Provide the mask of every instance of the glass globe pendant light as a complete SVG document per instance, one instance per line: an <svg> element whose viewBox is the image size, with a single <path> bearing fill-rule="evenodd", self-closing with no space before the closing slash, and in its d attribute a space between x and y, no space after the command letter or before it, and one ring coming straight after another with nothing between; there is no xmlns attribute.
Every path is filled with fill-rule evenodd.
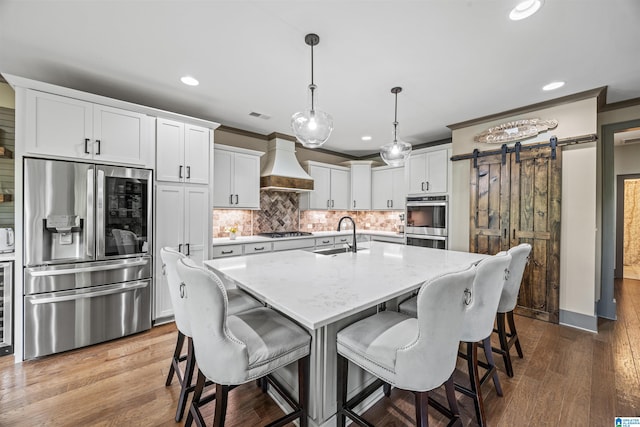
<svg viewBox="0 0 640 427"><path fill-rule="evenodd" d="M329 114L316 108L316 93L317 87L314 83L313 62L313 47L319 43L319 36L315 34L307 34L305 37L305 43L311 47L311 84L308 86L310 94L311 107L300 112L293 114L291 120L291 125L293 132L297 139L304 147L311 148L317 148L324 144L328 139L333 129L333 119Z"/></svg>
<svg viewBox="0 0 640 427"><path fill-rule="evenodd" d="M380 156L387 165L394 166L403 166L410 155L413 147L408 143L399 139L398 134L397 105L397 94L402 91L402 87L395 87L391 89L391 93L395 94L395 116L393 124L393 141L382 146L380 152Z"/></svg>

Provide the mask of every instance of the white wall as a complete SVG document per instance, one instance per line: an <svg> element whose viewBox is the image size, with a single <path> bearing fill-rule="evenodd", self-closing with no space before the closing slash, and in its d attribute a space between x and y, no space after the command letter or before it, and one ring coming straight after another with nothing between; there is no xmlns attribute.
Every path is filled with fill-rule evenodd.
<svg viewBox="0 0 640 427"><path fill-rule="evenodd" d="M591 316L595 315L594 305L595 301L596 273L600 261L596 259L596 198L597 154L595 142L563 149L563 187L561 216L560 309ZM476 148L482 151L499 149L499 145L482 144L473 142L473 137L488 128L509 121L529 118L556 119L559 123L558 127L523 142L523 144L546 142L554 135L561 139L597 133L597 98L591 98L555 106L515 116L511 116L463 128L452 130L453 155L470 153ZM470 160L453 162L452 220L450 234L450 248L454 250L469 251L469 200Z"/></svg>

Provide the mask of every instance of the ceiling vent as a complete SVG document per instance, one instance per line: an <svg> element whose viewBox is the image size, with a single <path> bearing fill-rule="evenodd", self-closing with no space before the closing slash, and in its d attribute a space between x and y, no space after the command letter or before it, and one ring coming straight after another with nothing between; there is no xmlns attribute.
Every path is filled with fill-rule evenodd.
<svg viewBox="0 0 640 427"><path fill-rule="evenodd" d="M262 113L256 112L250 112L249 115L253 117L260 118L266 120L270 119L271 117L270 115Z"/></svg>

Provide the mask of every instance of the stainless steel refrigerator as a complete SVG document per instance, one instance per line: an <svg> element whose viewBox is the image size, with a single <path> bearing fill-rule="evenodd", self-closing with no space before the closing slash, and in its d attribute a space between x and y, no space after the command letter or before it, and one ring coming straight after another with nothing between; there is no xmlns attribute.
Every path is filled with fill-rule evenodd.
<svg viewBox="0 0 640 427"><path fill-rule="evenodd" d="M26 158L24 162L24 358L28 359L68 350L109 340L151 328L152 216L152 171L148 170L54 160Z"/></svg>

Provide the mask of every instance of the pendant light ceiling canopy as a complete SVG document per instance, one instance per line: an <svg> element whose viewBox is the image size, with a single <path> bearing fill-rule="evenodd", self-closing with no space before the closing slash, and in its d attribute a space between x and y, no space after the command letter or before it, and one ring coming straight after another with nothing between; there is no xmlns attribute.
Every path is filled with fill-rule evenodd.
<svg viewBox="0 0 640 427"><path fill-rule="evenodd" d="M324 144L328 139L333 129L333 119L329 114L316 108L317 87L314 83L313 60L313 47L319 43L319 36L315 34L307 34L305 37L305 43L311 47L311 84L308 86L310 98L310 108L294 114L291 119L291 124L292 130L297 139L304 147L311 148L317 148Z"/></svg>
<svg viewBox="0 0 640 427"><path fill-rule="evenodd" d="M393 125L392 138L393 138L391 142L381 147L380 154L381 157L385 163L391 166L403 166L411 154L412 148L411 144L401 140L398 136L397 104L397 95L402 91L402 87L395 87L390 90L395 96L395 113Z"/></svg>

